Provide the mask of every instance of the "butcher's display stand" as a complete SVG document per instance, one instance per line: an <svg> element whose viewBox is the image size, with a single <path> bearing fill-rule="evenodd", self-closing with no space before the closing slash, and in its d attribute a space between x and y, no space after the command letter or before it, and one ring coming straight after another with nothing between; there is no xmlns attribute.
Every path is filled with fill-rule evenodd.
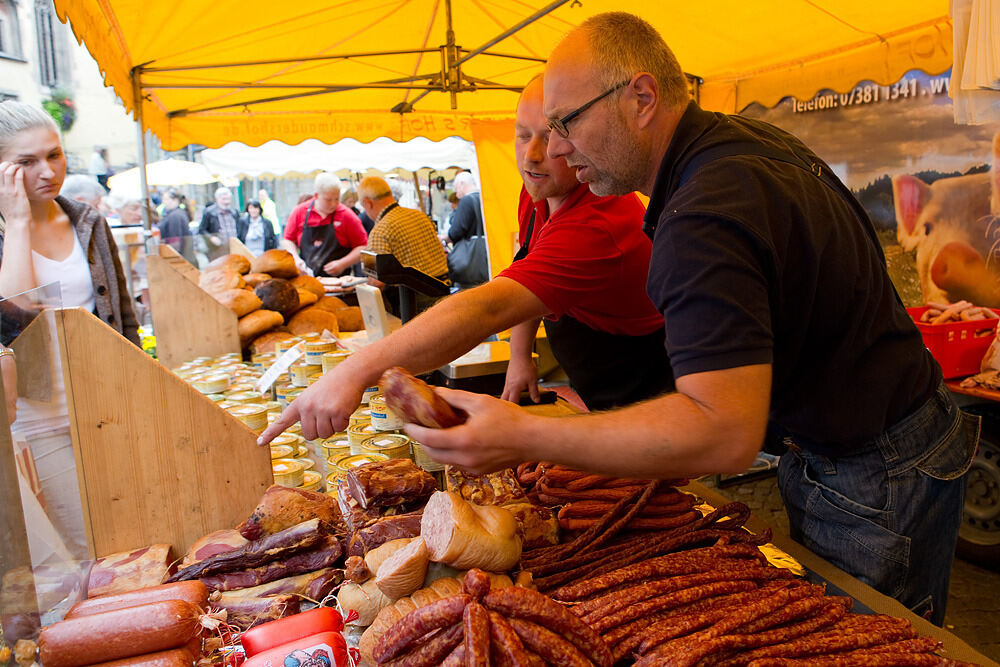
<svg viewBox="0 0 1000 667"><path fill-rule="evenodd" d="M931 636L942 642L942 649L948 658L974 663L988 667L1000 667L997 663L977 652L959 638L915 615L897 601L884 595L818 556L754 515L744 525L754 533L760 533L770 527L773 535L772 543L798 561L807 571L809 578L820 583L826 583L828 593L848 595L856 601L855 611L865 611L864 607L873 612L908 619L922 636ZM720 507L733 500L693 480L683 489L697 495L714 507ZM543 406L531 406L525 409L534 414L556 417L577 414L576 410L568 403L561 399L554 404Z"/></svg>
<svg viewBox="0 0 1000 667"><path fill-rule="evenodd" d="M212 531L235 526L248 515L272 480L269 451L258 446L253 432L89 312L76 308L45 310L11 343L17 358L19 396L34 405L36 416L52 409L53 421L62 421L69 436L58 453L66 464L59 469L64 481L45 497L46 474L31 476L43 467L37 440L14 450L19 460L21 494L51 517L53 505L68 505L64 488L78 482L79 505L87 557L92 558L158 543L169 543L180 554L194 541ZM0 422L3 537L0 543L12 542L10 558L23 560L22 535L33 530L26 506L20 518L9 514L10 501L18 495L18 482L9 461L11 431ZM19 408L15 430L31 415ZM6 544L0 570L5 571L8 556ZM43 560L32 552L31 564L38 565ZM25 496L25 486L35 486L34 492Z"/></svg>
<svg viewBox="0 0 1000 667"><path fill-rule="evenodd" d="M214 357L241 351L236 315L199 287L200 272L170 246L160 244L158 253L147 256L147 271L154 332L157 343L157 356L163 365L172 368L198 357Z"/></svg>

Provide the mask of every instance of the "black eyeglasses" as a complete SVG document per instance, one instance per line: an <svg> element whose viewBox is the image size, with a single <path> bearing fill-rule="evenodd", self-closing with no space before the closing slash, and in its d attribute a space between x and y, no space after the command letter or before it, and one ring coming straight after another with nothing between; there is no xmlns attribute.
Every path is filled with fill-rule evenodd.
<svg viewBox="0 0 1000 667"><path fill-rule="evenodd" d="M604 98L629 84L632 79L629 79L618 84L607 90L591 100L560 118L556 119L548 120L546 124L548 128L564 138L568 137L569 132L567 125L592 106Z"/></svg>

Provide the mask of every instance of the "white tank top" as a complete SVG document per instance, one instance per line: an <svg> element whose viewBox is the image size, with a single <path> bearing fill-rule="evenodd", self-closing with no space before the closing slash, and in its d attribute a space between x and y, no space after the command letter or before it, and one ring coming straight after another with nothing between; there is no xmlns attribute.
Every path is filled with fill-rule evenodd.
<svg viewBox="0 0 1000 667"><path fill-rule="evenodd" d="M73 249L68 257L61 261L52 260L32 250L33 266L36 280L39 286L55 282L60 283L62 306L67 307L81 306L90 312L94 312L96 303L89 263L78 238L74 232L73 238L74 242Z"/></svg>

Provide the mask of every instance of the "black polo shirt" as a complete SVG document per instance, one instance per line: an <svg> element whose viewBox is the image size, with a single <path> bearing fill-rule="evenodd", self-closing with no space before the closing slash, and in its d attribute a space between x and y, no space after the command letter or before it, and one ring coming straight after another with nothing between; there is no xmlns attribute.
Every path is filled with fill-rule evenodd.
<svg viewBox="0 0 1000 667"><path fill-rule="evenodd" d="M666 320L666 345L675 377L754 364L772 363L771 423L810 449L823 453L843 452L880 433L923 403L939 385L941 373L895 293L869 219L845 198L846 188L837 181L837 190L824 183L815 173L829 168L794 136L760 121L703 111L692 102L680 121L659 170L645 220L655 230L647 292ZM747 146L787 156L794 163L747 153ZM717 145L739 144L737 156L719 157Z"/></svg>

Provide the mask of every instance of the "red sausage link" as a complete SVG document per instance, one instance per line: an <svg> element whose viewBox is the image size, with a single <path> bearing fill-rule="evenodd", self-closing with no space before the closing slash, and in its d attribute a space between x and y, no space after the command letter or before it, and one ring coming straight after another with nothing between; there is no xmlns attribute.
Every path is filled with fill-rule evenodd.
<svg viewBox="0 0 1000 667"><path fill-rule="evenodd" d="M499 613L489 611L491 644L496 654L504 657L504 662L512 667L531 667L534 663L517 634L506 620Z"/></svg>
<svg viewBox="0 0 1000 667"><path fill-rule="evenodd" d="M101 663L91 667L190 667L194 664L195 660L191 653L186 649L173 649L129 658Z"/></svg>
<svg viewBox="0 0 1000 667"><path fill-rule="evenodd" d="M575 646L571 642L543 627L532 622L516 618L509 618L508 622L527 648L538 654L545 662L562 667L592 667L593 663Z"/></svg>
<svg viewBox="0 0 1000 667"><path fill-rule="evenodd" d="M206 608L209 591L205 584L199 580L193 580L160 585L132 591L115 595L104 596L79 602L72 607L66 615L67 619L168 600L183 600L199 608Z"/></svg>
<svg viewBox="0 0 1000 667"><path fill-rule="evenodd" d="M466 606L463 615L466 655L465 667L490 667L490 623L489 612L477 602L473 601Z"/></svg>
<svg viewBox="0 0 1000 667"><path fill-rule="evenodd" d="M180 600L167 600L137 607L130 607L70 619L50 625L42 630L38 642L41 663L47 667L75 667L143 655L183 646L199 633L199 609L190 603Z"/></svg>
<svg viewBox="0 0 1000 667"><path fill-rule="evenodd" d="M612 664L610 651L602 639L588 626L558 603L539 593L518 587L512 587L501 589L492 589L483 599L484 606L506 617L517 617L541 624L566 637L596 664L600 667L608 667Z"/></svg>
<svg viewBox="0 0 1000 667"><path fill-rule="evenodd" d="M408 651L387 662L379 663L382 667L434 667L438 665L452 653L456 647L462 644L463 628L461 623L457 623L451 627L432 633L429 637Z"/></svg>
<svg viewBox="0 0 1000 667"><path fill-rule="evenodd" d="M416 641L425 635L437 629L452 626L461 621L464 609L472 601L468 595L461 594L439 600L409 613L394 624L380 637L373 651L373 657L378 662L387 662L414 645Z"/></svg>
<svg viewBox="0 0 1000 667"><path fill-rule="evenodd" d="M463 579L463 592L469 595L475 600L481 600L484 595L488 592L491 586L491 581L489 575L481 569L473 568L466 573Z"/></svg>

